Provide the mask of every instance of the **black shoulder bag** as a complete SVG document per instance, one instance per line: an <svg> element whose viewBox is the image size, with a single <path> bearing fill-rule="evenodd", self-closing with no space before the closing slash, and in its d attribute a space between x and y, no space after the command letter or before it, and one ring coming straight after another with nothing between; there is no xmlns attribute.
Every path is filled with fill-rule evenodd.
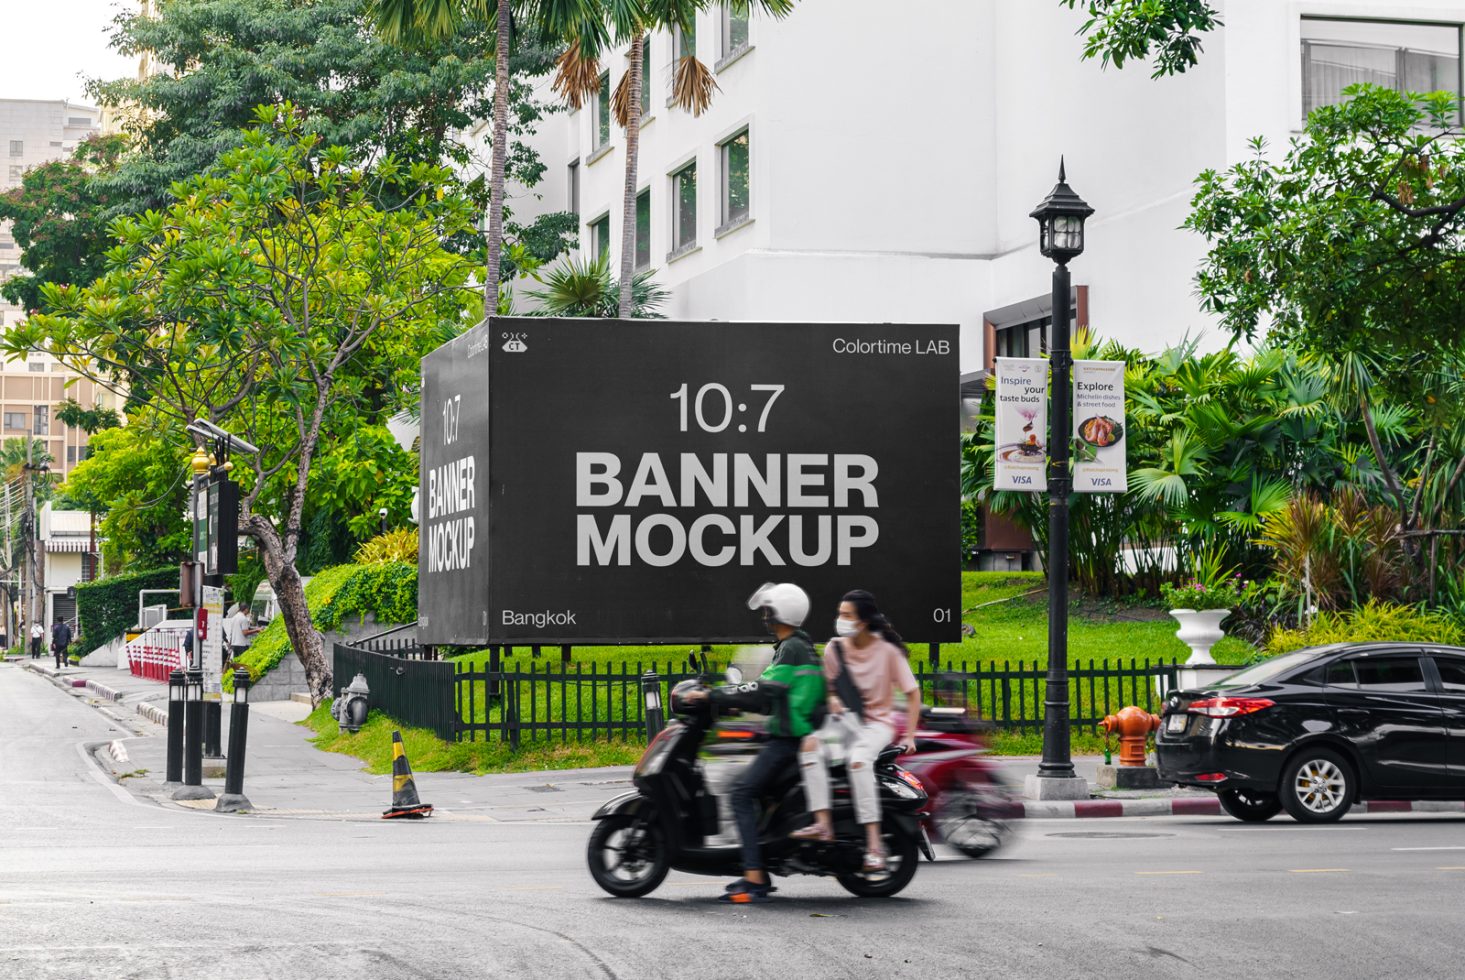
<svg viewBox="0 0 1465 980"><path fill-rule="evenodd" d="M863 696L848 672L842 641L836 640L834 646L840 669L834 680L835 692L847 710L855 712L864 721L864 707Z"/></svg>

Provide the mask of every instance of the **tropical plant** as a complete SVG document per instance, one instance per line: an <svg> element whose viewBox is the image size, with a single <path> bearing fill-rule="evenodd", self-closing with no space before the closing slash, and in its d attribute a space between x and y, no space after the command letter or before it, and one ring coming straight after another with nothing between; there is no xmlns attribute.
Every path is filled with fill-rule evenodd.
<svg viewBox="0 0 1465 980"><path fill-rule="evenodd" d="M442 243L473 225L474 205L460 193L450 168L385 158L372 167L360 166L343 147L324 147L287 105L259 109L259 123L209 171L178 187L178 202L167 210L114 222L119 244L109 251L108 271L88 288L46 286L49 313L34 315L3 338L7 354L44 350L77 373L115 391L122 384L179 437L184 424L201 417L237 433L261 450L233 456L242 494L240 531L254 538L315 703L331 692L331 668L309 619L297 563L315 463L322 454L382 414L401 410L418 375L421 356L438 343L445 325L463 323L469 263ZM389 209L377 205L388 197L401 202Z"/></svg>
<svg viewBox="0 0 1465 980"><path fill-rule="evenodd" d="M654 282L655 269L646 270L633 276L632 289L633 304L628 312L620 309L622 291L619 284L611 279L608 257L602 254L589 259L564 258L558 266L544 272L536 272L533 277L546 288L526 291L525 295L540 304L528 315L572 317L608 317L661 318L660 307L669 299L669 293Z"/></svg>
<svg viewBox="0 0 1465 980"><path fill-rule="evenodd" d="M419 552L419 533L417 528L403 528L385 532L366 541L357 549L354 559L357 564L373 564L395 562L417 563Z"/></svg>
<svg viewBox="0 0 1465 980"><path fill-rule="evenodd" d="M692 32L696 15L703 10L728 8L739 15L755 11L780 19L793 12L796 0L596 0L602 11L598 18L587 18L577 9L575 16L554 18L559 34L571 43L558 62L554 86L572 108L577 108L600 90L599 57L611 42L628 45L627 66L610 101L616 121L625 131L625 156L619 286L617 315L624 318L635 315L634 269L639 142L645 36L659 30ZM672 86L672 104L698 116L709 107L717 87L711 71L694 53L678 57Z"/></svg>
<svg viewBox="0 0 1465 980"><path fill-rule="evenodd" d="M1414 605L1404 605L1369 599L1359 607L1338 612L1321 612L1307 627L1299 629L1280 628L1273 631L1267 641L1267 651L1275 654L1305 647L1335 643L1377 641L1438 643L1460 645L1465 643L1465 628L1447 614Z"/></svg>

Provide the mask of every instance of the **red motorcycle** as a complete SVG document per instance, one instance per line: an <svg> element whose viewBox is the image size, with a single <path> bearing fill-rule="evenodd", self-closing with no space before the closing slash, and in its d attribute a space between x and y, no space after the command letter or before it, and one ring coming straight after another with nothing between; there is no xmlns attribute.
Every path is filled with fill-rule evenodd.
<svg viewBox="0 0 1465 980"><path fill-rule="evenodd" d="M919 779L930 801L921 822L931 840L944 842L971 859L995 853L1012 835L1012 820L1022 815L1015 802L1015 791L999 765L989 760L980 736L993 726L971 717L965 707L932 706L924 706L914 752L898 757L898 764ZM710 741L709 751L715 755L740 752L766 738L761 721L741 720L723 720Z"/></svg>
<svg viewBox="0 0 1465 980"><path fill-rule="evenodd" d="M1020 816L1014 788L1000 766L988 758L980 736L992 726L971 717L965 708L956 706L924 706L914 752L899 757L899 764L920 779L931 801L922 825L932 839L946 843L968 857L979 858L994 853L1011 837L1013 820Z"/></svg>

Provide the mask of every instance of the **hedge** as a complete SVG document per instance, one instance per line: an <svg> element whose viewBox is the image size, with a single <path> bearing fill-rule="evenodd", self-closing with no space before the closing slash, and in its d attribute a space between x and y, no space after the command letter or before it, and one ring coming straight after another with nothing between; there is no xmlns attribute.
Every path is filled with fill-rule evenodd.
<svg viewBox="0 0 1465 980"><path fill-rule="evenodd" d="M326 631L337 629L347 616L371 613L383 624L416 621L417 567L406 563L334 566L317 573L305 587L307 605L316 629ZM258 634L249 648L236 662L248 670L252 681L257 681L293 652L282 616L278 616ZM232 692L232 675L229 671L223 678L224 690Z"/></svg>
<svg viewBox="0 0 1465 980"><path fill-rule="evenodd" d="M172 589L176 594L180 583L179 567L172 566L119 575L75 586L79 636L85 637L89 649L94 649L120 637L137 624L138 592L142 589ZM176 605L176 596L168 605Z"/></svg>

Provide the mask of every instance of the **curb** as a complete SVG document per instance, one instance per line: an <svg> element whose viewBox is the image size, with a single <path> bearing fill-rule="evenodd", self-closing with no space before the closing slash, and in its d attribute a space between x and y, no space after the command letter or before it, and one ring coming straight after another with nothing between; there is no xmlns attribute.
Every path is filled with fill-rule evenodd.
<svg viewBox="0 0 1465 980"><path fill-rule="evenodd" d="M1216 798L1175 798L1177 799L1094 800L1063 802L1015 801L1016 816L1041 819L1170 816L1215 816L1223 813ZM1375 800L1356 803L1349 813L1373 814L1390 813L1465 813L1465 801L1405 801Z"/></svg>
<svg viewBox="0 0 1465 980"><path fill-rule="evenodd" d="M144 702L136 704L136 710L138 714L147 720L161 726L166 727L167 723L167 711L150 703Z"/></svg>
<svg viewBox="0 0 1465 980"><path fill-rule="evenodd" d="M123 694L107 686L90 679L85 681L85 688L102 698L116 702L122 700Z"/></svg>

